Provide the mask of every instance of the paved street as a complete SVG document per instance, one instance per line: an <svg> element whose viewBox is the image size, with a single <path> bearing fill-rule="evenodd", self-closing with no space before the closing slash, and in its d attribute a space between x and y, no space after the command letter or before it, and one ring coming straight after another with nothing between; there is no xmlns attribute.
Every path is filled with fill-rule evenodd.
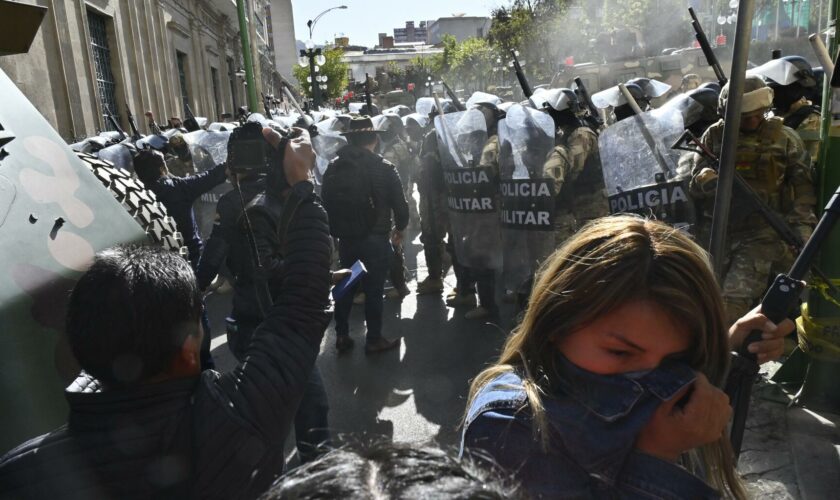
<svg viewBox="0 0 840 500"><path fill-rule="evenodd" d="M401 302L385 300L384 332L386 336L403 338L399 350L370 356L364 354L364 325L363 306L353 306L351 333L357 344L351 352L338 356L334 348L335 332L332 324L325 336L318 361L330 400L330 419L334 435L342 442L383 438L401 442L433 442L456 450L459 439L459 424L465 405L470 379L497 356L506 334L513 325L514 307L501 303L502 317L492 323L463 320L464 310L454 310L444 305L443 296L418 296L412 293ZM749 416L739 468L753 498L784 499L808 498L800 492L797 466L784 405L755 398ZM229 370L236 364L225 343L224 318L230 307L230 295L215 295L208 298L213 334L213 354L219 370ZM415 280L426 276L425 264L416 229L410 228L411 243L406 246L406 264ZM291 463L295 463L293 441L291 437L286 443ZM451 272L446 281L449 290L455 285ZM829 466L822 476L829 475L838 468ZM417 283L413 281L409 285L413 291Z"/></svg>
<svg viewBox="0 0 840 500"><path fill-rule="evenodd" d="M364 321L363 306L354 306L351 319L351 336L357 341L353 351L338 356L335 350L335 332L332 325L327 331L318 361L330 399L330 419L335 433L342 439L377 436L404 442L413 442L433 440L444 446L457 446L459 422L465 407L469 381L486 364L494 359L511 324L514 306L502 304L502 317L493 324L463 320L464 310L454 310L444 305L444 296L417 295L413 293L400 302L386 299L383 331L386 337L402 337L400 349L367 357L364 352ZM230 295L215 295L208 300L214 341L213 355L220 370L229 370L236 362L224 342L224 317L229 310ZM411 243L406 246L406 265L415 277L426 278L426 269L416 229L410 229ZM450 274L446 287L454 287L454 277ZM410 282L409 287L414 290L417 282Z"/></svg>

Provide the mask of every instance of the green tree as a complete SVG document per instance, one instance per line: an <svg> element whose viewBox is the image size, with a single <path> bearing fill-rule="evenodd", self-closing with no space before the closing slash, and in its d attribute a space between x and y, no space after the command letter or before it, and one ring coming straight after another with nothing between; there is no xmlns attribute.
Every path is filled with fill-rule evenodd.
<svg viewBox="0 0 840 500"><path fill-rule="evenodd" d="M327 47L323 52L325 59L325 64L320 66L320 70L316 75L326 75L328 78L327 85L327 89L324 93L326 98L331 98L340 97L347 88L349 81L348 71L350 67L343 60L344 53L342 49L333 47ZM318 83L313 84L307 81L310 76L310 68L308 65L302 66L296 64L293 68L293 73L300 85L302 92L306 97L311 98L313 94L310 87L314 90L318 90Z"/></svg>

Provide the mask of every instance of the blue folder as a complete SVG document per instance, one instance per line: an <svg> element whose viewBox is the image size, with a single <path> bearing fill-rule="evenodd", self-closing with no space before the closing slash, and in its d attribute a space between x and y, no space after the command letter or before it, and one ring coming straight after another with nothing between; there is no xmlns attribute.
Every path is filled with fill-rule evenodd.
<svg viewBox="0 0 840 500"><path fill-rule="evenodd" d="M339 300L355 287L356 285L363 276L367 274L367 271L363 263L358 259L351 268L351 274L343 279L332 288L332 295L334 300Z"/></svg>

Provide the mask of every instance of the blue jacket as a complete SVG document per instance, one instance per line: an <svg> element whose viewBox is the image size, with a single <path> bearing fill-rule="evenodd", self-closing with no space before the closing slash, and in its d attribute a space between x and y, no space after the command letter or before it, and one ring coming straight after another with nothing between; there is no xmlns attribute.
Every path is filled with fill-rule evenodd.
<svg viewBox="0 0 840 500"><path fill-rule="evenodd" d="M507 373L494 379L479 391L467 413L462 441L462 449L487 453L502 467L514 473L533 498L654 498L677 499L719 498L719 494L700 479L676 464L661 460L634 449L636 437L658 407L695 380L695 373L685 364L667 363L650 372L603 376L582 370L558 355L559 383L542 385L548 389L543 399L549 425L549 446L546 452L532 431L532 418L521 377L515 373Z"/></svg>

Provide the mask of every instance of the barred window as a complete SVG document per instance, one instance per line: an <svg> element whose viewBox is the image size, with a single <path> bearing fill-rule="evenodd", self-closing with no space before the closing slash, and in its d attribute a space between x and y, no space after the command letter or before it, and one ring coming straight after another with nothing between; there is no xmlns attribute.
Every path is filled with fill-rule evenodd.
<svg viewBox="0 0 840 500"><path fill-rule="evenodd" d="M88 24L95 69L98 94L103 113L110 111L119 124L120 119L117 113L116 88L116 83L113 76L106 24L107 20L104 16L88 10ZM103 117L104 130L115 130L110 122Z"/></svg>

